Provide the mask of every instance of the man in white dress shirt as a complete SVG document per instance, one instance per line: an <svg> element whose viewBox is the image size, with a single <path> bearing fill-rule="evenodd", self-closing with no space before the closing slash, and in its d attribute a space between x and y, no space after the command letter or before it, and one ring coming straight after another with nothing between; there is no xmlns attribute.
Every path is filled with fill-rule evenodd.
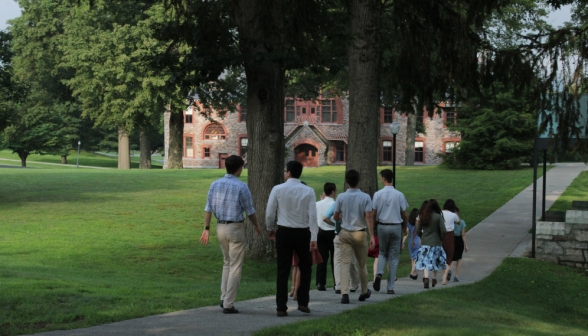
<svg viewBox="0 0 588 336"><path fill-rule="evenodd" d="M307 313L311 313L308 307L312 268L312 260L310 251L317 248L317 236L318 230L316 208L316 196L313 189L301 183L300 178L303 168L302 164L296 161L287 162L286 170L284 175L286 182L274 187L270 194L266 211L266 223L269 237L276 240L277 262L277 291L276 295L277 311L277 316L287 316L288 283L292 261L293 251L297 254L299 260L300 278L300 286L297 293L298 305L298 310ZM277 232L275 227L276 219L277 213Z"/></svg>
<svg viewBox="0 0 588 336"><path fill-rule="evenodd" d="M329 262L334 276L334 248L335 226L323 221L323 217L332 204L334 204L337 191L335 183L326 182L323 189L325 197L322 201L316 202L317 214L317 222L319 229L317 237L317 244L318 250L322 258L323 262L317 265L316 283L318 291L326 291L327 273ZM334 284L336 280L333 278ZM329 255L332 257L329 259Z"/></svg>

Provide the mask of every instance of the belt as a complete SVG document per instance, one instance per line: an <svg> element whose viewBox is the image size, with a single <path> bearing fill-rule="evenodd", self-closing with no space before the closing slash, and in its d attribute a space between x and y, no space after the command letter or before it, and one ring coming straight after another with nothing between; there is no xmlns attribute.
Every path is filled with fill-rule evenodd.
<svg viewBox="0 0 588 336"><path fill-rule="evenodd" d="M400 225L403 223L387 223L379 222L378 225Z"/></svg>
<svg viewBox="0 0 588 336"><path fill-rule="evenodd" d="M243 223L242 221L238 222L232 221L218 221L218 224L228 224L239 223Z"/></svg>

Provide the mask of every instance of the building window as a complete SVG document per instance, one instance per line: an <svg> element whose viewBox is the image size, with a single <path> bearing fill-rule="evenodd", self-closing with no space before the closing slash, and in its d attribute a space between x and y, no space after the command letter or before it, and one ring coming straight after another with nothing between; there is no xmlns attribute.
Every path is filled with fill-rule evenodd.
<svg viewBox="0 0 588 336"><path fill-rule="evenodd" d="M444 150L446 154L452 153L455 148L459 145L459 141L448 141L444 143L445 147Z"/></svg>
<svg viewBox="0 0 588 336"><path fill-rule="evenodd" d="M392 123L393 121L393 108L391 107L384 107L383 122L386 123Z"/></svg>
<svg viewBox="0 0 588 336"><path fill-rule="evenodd" d="M193 111L192 107L189 107L185 112L185 123L193 123Z"/></svg>
<svg viewBox="0 0 588 336"><path fill-rule="evenodd" d="M336 144L336 152L335 161L338 162L345 162L346 160L346 144L342 141L338 141Z"/></svg>
<svg viewBox="0 0 588 336"><path fill-rule="evenodd" d="M286 100L286 122L293 122L295 118L295 104L294 100L290 99Z"/></svg>
<svg viewBox="0 0 588 336"><path fill-rule="evenodd" d="M210 124L205 128L204 135L204 139L209 140L224 140L226 139L226 135L224 129L221 125L215 124Z"/></svg>
<svg viewBox="0 0 588 336"><path fill-rule="evenodd" d="M393 161L392 160L392 141L386 140L382 142L382 151L383 149L382 161L387 162Z"/></svg>
<svg viewBox="0 0 588 336"><path fill-rule="evenodd" d="M422 141L415 141L415 146L414 153L415 157L414 161L416 162L423 163L424 161L424 142Z"/></svg>
<svg viewBox="0 0 588 336"><path fill-rule="evenodd" d="M446 108L445 110L444 108L445 114L445 120L446 124L456 124L457 120L457 113L455 108Z"/></svg>
<svg viewBox="0 0 588 336"><path fill-rule="evenodd" d="M240 155L243 156L247 153L248 139L249 138L240 138Z"/></svg>
<svg viewBox="0 0 588 336"><path fill-rule="evenodd" d="M246 122L247 114L247 106L243 104L240 105L239 122Z"/></svg>
<svg viewBox="0 0 588 336"><path fill-rule="evenodd" d="M203 150L203 156L206 158L210 158L211 156L211 148L209 147L204 147Z"/></svg>
<svg viewBox="0 0 588 336"><path fill-rule="evenodd" d="M193 142L193 138L191 137L188 137L184 138L184 157L193 157L194 155Z"/></svg>
<svg viewBox="0 0 588 336"><path fill-rule="evenodd" d="M322 119L321 119L323 123L335 123L338 121L337 116L337 105L335 100L333 99L329 99L331 100L321 100L321 105Z"/></svg>

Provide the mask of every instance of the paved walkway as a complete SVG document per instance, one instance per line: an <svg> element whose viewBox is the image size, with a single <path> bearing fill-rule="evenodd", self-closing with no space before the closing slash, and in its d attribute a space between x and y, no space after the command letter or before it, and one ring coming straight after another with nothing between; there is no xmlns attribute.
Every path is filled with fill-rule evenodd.
<svg viewBox="0 0 588 336"><path fill-rule="evenodd" d="M422 280L414 281L406 277L398 280L395 287L396 295L389 295L374 291L370 299L364 302L357 301L358 293L350 295L351 304L345 305L339 303L341 297L330 290L325 292L311 291L310 314L305 314L295 310L296 305L291 303L288 317L280 318L275 316L275 297L273 296L238 302L234 305L239 309L241 313L233 315L224 315L218 306L206 307L141 318L76 330L47 332L41 335L61 336L86 335L217 335L247 335L267 327L327 316L364 305L382 301L403 295L423 292ZM460 283L451 282L446 286L438 285L434 290L476 282L488 276L502 261L517 249L521 242L528 245L528 234L532 219L532 184L468 232L468 243L471 252L464 253L464 268L460 275ZM588 167L583 164L559 164L548 172L547 185L547 209L555 201L579 173ZM538 196L538 213L542 201ZM538 184L540 196L542 182ZM383 282L382 288L386 288Z"/></svg>
<svg viewBox="0 0 588 336"><path fill-rule="evenodd" d="M28 161L27 160L27 164L37 164L46 165L61 166L70 168L74 168L76 167L72 164L50 163L46 162ZM79 165L79 168L103 169L114 169L116 168L103 167L91 166ZM20 160L8 159L0 158L0 161L16 162L20 163L21 161ZM15 166L3 166L3 168L27 168L29 167Z"/></svg>

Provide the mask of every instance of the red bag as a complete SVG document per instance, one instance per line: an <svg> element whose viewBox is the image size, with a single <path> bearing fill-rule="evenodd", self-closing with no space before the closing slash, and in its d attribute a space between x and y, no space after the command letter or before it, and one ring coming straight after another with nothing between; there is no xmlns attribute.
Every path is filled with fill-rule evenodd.
<svg viewBox="0 0 588 336"><path fill-rule="evenodd" d="M375 241L375 245L372 249L371 246L368 250L368 256L374 258L378 258L379 252L379 244L378 237L376 236L374 237Z"/></svg>
<svg viewBox="0 0 588 336"><path fill-rule="evenodd" d="M313 266L315 264L319 264L323 263L323 260L318 250L319 249L314 249L316 250L311 251L312 262Z"/></svg>

